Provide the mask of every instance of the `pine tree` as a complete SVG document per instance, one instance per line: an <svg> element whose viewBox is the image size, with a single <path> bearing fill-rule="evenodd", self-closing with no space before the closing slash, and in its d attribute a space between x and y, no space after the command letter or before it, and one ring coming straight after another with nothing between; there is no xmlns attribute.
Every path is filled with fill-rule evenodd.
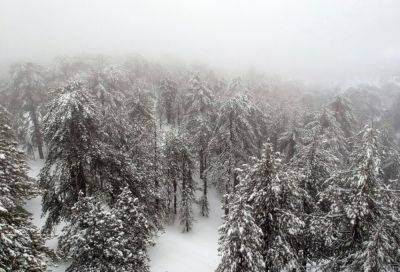
<svg viewBox="0 0 400 272"><path fill-rule="evenodd" d="M140 204L138 199L131 196L132 194L128 188L125 188L119 196L117 202L111 209L106 206L94 198L80 196L80 200L73 207L74 214L71 220L72 224L64 228L64 233L60 239L59 248L67 257L72 259L72 264L67 270L68 272L89 271L108 271L112 272L117 271L136 271L145 272L149 271L147 252L146 247L152 244L151 237L155 230L145 217L145 209Z"/></svg>
<svg viewBox="0 0 400 272"><path fill-rule="evenodd" d="M45 134L48 144L49 152L45 164L40 173L40 177L39 184L45 191L43 198L43 212L48 214L45 227L45 231L49 231L63 218L68 218L71 213L71 208L78 199L79 192L83 192L84 195L93 193L102 186L93 172L96 171L97 163L100 156L101 145L100 138L100 130L99 109L86 89L79 83L74 83L62 89L58 97L51 102L48 113L45 117Z"/></svg>
<svg viewBox="0 0 400 272"><path fill-rule="evenodd" d="M361 123L378 120L382 115L384 107L383 102L380 95L384 92L380 88L370 85L364 84L356 87L352 87L346 90L344 94L348 99L351 103L354 113L354 114Z"/></svg>
<svg viewBox="0 0 400 272"><path fill-rule="evenodd" d="M352 153L349 168L339 172L329 179L329 186L323 193L323 197L331 203L330 210L324 219L320 220L318 227L325 233L326 244L331 250L333 257L326 269L330 270L335 269L339 271L390 271L399 265L398 260L398 253L400 234L397 227L399 223L398 204L398 193L393 188L393 184L385 184L383 177L381 136L379 130L366 126L358 136Z"/></svg>
<svg viewBox="0 0 400 272"><path fill-rule="evenodd" d="M34 196L37 192L35 184L27 177L27 167L24 156L18 149L17 143L11 129L10 114L0 105L0 271L26 271L31 272L46 271L46 250L44 246L44 240L30 221L30 214L23 208L24 200Z"/></svg>
<svg viewBox="0 0 400 272"><path fill-rule="evenodd" d="M166 142L164 148L164 155L165 159L164 162L165 174L167 182L166 186L167 194L167 207L169 215L173 221L178 212L178 186L180 178L181 169L181 165L179 160L180 156L180 150L179 150L181 143L174 133L167 134Z"/></svg>
<svg viewBox="0 0 400 272"><path fill-rule="evenodd" d="M292 120L292 122L289 129L282 134L279 138L278 141L279 149L284 156L286 161L290 161L297 152L299 145L301 145L302 135L303 131L299 124L297 124L295 120Z"/></svg>
<svg viewBox="0 0 400 272"><path fill-rule="evenodd" d="M178 212L178 190L180 185L181 204L180 202L180 219L185 231L189 231L193 220L192 213L192 205L194 198L195 185L192 176L193 164L192 157L185 141L179 131L177 132L173 131L167 135L166 144L164 151L164 155L166 159L165 164L165 169L168 182L167 189L168 191L169 209L172 202L172 212L170 212L173 218Z"/></svg>
<svg viewBox="0 0 400 272"><path fill-rule="evenodd" d="M160 90L157 106L158 112L160 116L160 120L162 120L161 116L165 116L168 125L175 125L178 121L177 111L178 103L178 90L177 83L169 79L164 79L161 83L159 90Z"/></svg>
<svg viewBox="0 0 400 272"><path fill-rule="evenodd" d="M185 175L181 190L180 219L180 223L183 227L183 232L187 232L191 231L193 223L193 216L192 205L194 201L194 190L192 182L191 172L189 169L189 172Z"/></svg>
<svg viewBox="0 0 400 272"><path fill-rule="evenodd" d="M302 245L302 271L306 271L308 263L312 261L319 261L321 256L324 254L323 237L318 236L311 228L315 216L323 216L327 209L324 201L320 201L319 193L323 190L325 180L329 178L340 167L340 163L337 157L332 153L329 147L329 142L320 131L317 131L311 139L302 146L299 147L299 151L291 161L291 166L296 171L300 181L299 185L302 192L302 219L304 222L304 226L300 242Z"/></svg>
<svg viewBox="0 0 400 272"><path fill-rule="evenodd" d="M235 169L243 163L247 161L249 157L257 154L258 140L255 133L257 125L254 121L253 117L255 113L260 111L253 104L243 88L235 80L229 91L234 95L223 103L219 111L214 135L210 143L210 148L213 154L208 172L209 178L217 183L217 189L225 194L229 194L238 182ZM225 210L227 213L227 198L225 198Z"/></svg>
<svg viewBox="0 0 400 272"><path fill-rule="evenodd" d="M263 236L262 231L256 223L252 215L252 209L240 195L235 195L235 199L230 204L229 214L225 215L224 222L219 231L220 232L219 245L219 253L222 257L221 262L215 272L260 272L265 271L265 266L262 253L263 251Z"/></svg>
<svg viewBox="0 0 400 272"><path fill-rule="evenodd" d="M128 96L124 108L129 125L130 134L129 151L130 155L137 166L139 172L144 176L153 180L152 186L148 185L154 191L155 200L153 201L154 209L160 215L164 215L165 212L163 203L164 199L162 192L163 182L161 162L162 156L159 141L161 134L157 126L157 121L154 114L154 96L147 91L137 88L133 94Z"/></svg>
<svg viewBox="0 0 400 272"><path fill-rule="evenodd" d="M341 96L337 96L334 101L329 104L329 108L330 110L333 114L336 119L336 120L340 125L342 130L347 138L351 137L355 132L356 130L357 132L358 123L354 114L352 110L350 102L348 100Z"/></svg>
<svg viewBox="0 0 400 272"><path fill-rule="evenodd" d="M28 133L29 142L36 144L40 159L44 159L43 146L43 140L39 108L45 100L45 96L46 84L44 74L44 69L39 65L32 63L21 63L13 66L11 70L11 82L10 87L16 100L20 107L15 110L19 111L13 113L20 118L25 119L22 121L27 124L29 130L32 125L32 133ZM27 120L25 113L27 113L28 116Z"/></svg>
<svg viewBox="0 0 400 272"><path fill-rule="evenodd" d="M150 199L155 199L153 187L147 182L147 178L135 165L126 150L130 146L118 145L124 142L112 142L102 124L100 108L88 91L79 83L74 83L61 90L59 96L50 104L48 113L45 118L45 129L49 150L48 158L40 174L40 184L45 190L43 201L43 212L49 214L43 231L49 231L62 219L69 219L72 207L78 199L79 192L83 192L84 196L100 195L109 203L115 202L116 198L124 187L129 186L134 196L144 203ZM147 211L154 224L158 224L157 214L152 205L147 205Z"/></svg>
<svg viewBox="0 0 400 272"><path fill-rule="evenodd" d="M203 183L203 194L199 200L200 210L200 214L203 216L208 216L209 212L209 207L207 194L208 190L207 175L206 177L205 170L207 169L208 153L208 143L211 138L213 130L213 124L215 120L215 100L212 91L203 84L198 76L194 76L190 81L185 106L185 123L186 129L191 136L190 141L193 145L198 158L199 166L199 176Z"/></svg>
<svg viewBox="0 0 400 272"><path fill-rule="evenodd" d="M262 231L263 248L261 253L266 266L265 271L289 271L301 268L298 243L304 227L304 223L300 214L302 207L302 196L303 192L299 189L299 184L294 172L289 168L282 167L280 155L273 152L271 144L266 144L262 159L257 159L251 164L246 166L240 176L241 182L237 189L237 194L245 196L249 205L253 208L253 216L256 223Z"/></svg>

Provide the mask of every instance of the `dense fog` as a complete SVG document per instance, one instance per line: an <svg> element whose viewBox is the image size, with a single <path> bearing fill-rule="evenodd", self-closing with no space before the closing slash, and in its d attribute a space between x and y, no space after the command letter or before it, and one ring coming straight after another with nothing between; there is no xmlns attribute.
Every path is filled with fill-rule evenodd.
<svg viewBox="0 0 400 272"><path fill-rule="evenodd" d="M160 1L154 0L143 1L105 0L93 1L83 0L60 1L44 0L35 1L13 0L0 0L0 60L2 64L24 59L43 61L59 55L96 54L120 54L133 53L156 58L168 56L190 62L206 63L220 68L243 71L252 68L271 74L314 82L353 82L377 80L381 76L389 76L398 70L400 39L398 28L400 21L400 3L395 0L372 0L326 1L254 0L250 1L238 0L205 1L185 0Z"/></svg>

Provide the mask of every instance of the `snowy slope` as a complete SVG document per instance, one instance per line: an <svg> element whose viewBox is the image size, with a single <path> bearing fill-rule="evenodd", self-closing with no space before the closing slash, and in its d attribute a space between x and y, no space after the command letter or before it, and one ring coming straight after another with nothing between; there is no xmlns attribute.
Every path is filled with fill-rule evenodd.
<svg viewBox="0 0 400 272"><path fill-rule="evenodd" d="M189 233L182 233L181 228L178 223L170 226L166 226L164 233L162 233L155 239L156 245L149 249L151 272L213 272L219 261L219 256L217 255L218 229L221 224L222 209L216 193L213 189L209 193L210 215L207 219L200 217L197 205L194 207L195 219L193 230ZM45 220L41 216L41 197L37 197L27 201L25 208L32 213L32 219L34 224L40 229L43 225ZM43 161L38 160L29 162L30 169L29 175L36 178L40 170L43 165ZM62 226L59 226L56 231L53 239L46 241L46 245L51 248L55 249L57 245L57 236ZM64 272L68 264L57 264L57 267L48 267L55 272Z"/></svg>

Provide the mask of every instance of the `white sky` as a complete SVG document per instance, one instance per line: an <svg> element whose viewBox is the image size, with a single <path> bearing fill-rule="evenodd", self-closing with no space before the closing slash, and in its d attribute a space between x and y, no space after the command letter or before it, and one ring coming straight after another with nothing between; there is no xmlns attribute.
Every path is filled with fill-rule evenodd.
<svg viewBox="0 0 400 272"><path fill-rule="evenodd" d="M318 80L359 78L382 72L389 65L400 62L400 0L214 0L53 0L0 0L0 62L4 63L25 58L39 60L57 55L67 55L83 53L137 53L155 57L168 54L187 60L197 60L214 65L232 69L244 69L254 67L267 72L296 78Z"/></svg>

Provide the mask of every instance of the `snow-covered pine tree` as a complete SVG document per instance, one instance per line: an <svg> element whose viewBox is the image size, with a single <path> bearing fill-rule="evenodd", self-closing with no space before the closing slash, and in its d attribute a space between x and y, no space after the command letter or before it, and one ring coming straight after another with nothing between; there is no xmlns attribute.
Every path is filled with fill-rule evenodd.
<svg viewBox="0 0 400 272"><path fill-rule="evenodd" d="M43 140L40 116L41 116L39 109L45 100L46 84L44 74L44 69L40 66L34 63L20 63L13 66L11 70L11 78L10 87L14 97L14 101L13 106L16 106L13 111L14 118L21 118L21 122L26 124L26 134L25 136L28 142L37 146L40 159L44 159L43 146Z"/></svg>
<svg viewBox="0 0 400 272"><path fill-rule="evenodd" d="M349 154L349 141L345 136L344 132L332 113L328 109L324 109L311 118L311 121L304 126L301 140L297 147L297 151L290 162L290 164L300 170L303 181L303 189L307 188L309 194L314 198L315 202L319 202L316 197L317 193L323 190L323 182L330 177L333 172L340 169L346 165Z"/></svg>
<svg viewBox="0 0 400 272"><path fill-rule="evenodd" d="M279 148L279 139L280 137L287 129L289 122L288 105L287 107L286 103L283 103L279 105L274 105L268 108L268 116L270 116L270 124L268 125L269 133L269 138L273 146L274 150L278 150Z"/></svg>
<svg viewBox="0 0 400 272"><path fill-rule="evenodd" d="M296 153L298 148L301 143L303 130L302 129L301 124L297 123L296 120L291 120L289 127L279 138L278 140L278 144L280 152L283 154L286 162L290 161L292 158Z"/></svg>
<svg viewBox="0 0 400 272"><path fill-rule="evenodd" d="M308 263L312 261L319 262L321 258L326 258L328 253L325 250L323 233L315 227L313 220L322 216L329 210L329 203L325 200L320 198L320 192L325 189L325 181L331 177L334 172L343 169L347 164L350 146L342 127L335 117L335 114L328 108L324 108L321 112L310 115L307 119L308 121L302 130L301 138L296 146L296 151L290 162L290 166L297 172L300 182L300 188L303 192L302 197L303 200L302 211L303 220L305 224L300 242L302 245L302 268L305 272Z"/></svg>
<svg viewBox="0 0 400 272"><path fill-rule="evenodd" d="M384 179L385 183L393 183L394 180L400 180L400 151L398 146L388 130L384 128L380 128L381 134L381 138L380 140L383 146L383 150L382 152L383 156L382 161L382 170L384 175ZM400 188L400 184L396 184L397 188Z"/></svg>
<svg viewBox="0 0 400 272"><path fill-rule="evenodd" d="M30 214L23 207L25 199L32 197L37 193L36 186L27 176L27 167L24 156L18 149L18 145L11 128L10 115L4 107L0 106L0 271L18 271L37 272L46 271L46 267L45 258L46 258L44 242L38 231L30 221Z"/></svg>
<svg viewBox="0 0 400 272"><path fill-rule="evenodd" d="M176 138L173 132L172 132L167 135L165 142L165 145L163 146L164 164L165 177L167 181L166 187L167 201L167 214L171 221L173 221L178 212L178 187L180 176L179 151L179 142Z"/></svg>
<svg viewBox="0 0 400 272"><path fill-rule="evenodd" d="M264 244L262 231L256 223L252 215L252 209L250 205L246 204L247 200L237 193L229 205L229 213L224 218L224 222L220 229L219 247L218 251L222 258L216 272L261 272L265 271L265 264L263 260L263 256Z"/></svg>
<svg viewBox="0 0 400 272"><path fill-rule="evenodd" d="M319 192L321 192L324 183L339 167L340 163L337 157L331 153L327 139L317 131L305 144L298 147L298 153L292 159L290 164L296 171L300 181L299 185L302 192L302 219L304 222L304 226L302 234L300 238L300 243L302 246L302 254L300 255L302 262L302 271L306 271L308 264L312 261L318 262L324 253L323 238L317 235L319 230L312 230L311 227L314 216L322 216L327 210L324 202L319 200Z"/></svg>
<svg viewBox="0 0 400 272"><path fill-rule="evenodd" d="M200 210L200 214L203 216L208 216L209 212L208 195L207 197L208 189L207 177L204 171L207 169L208 155L208 143L212 136L213 126L215 119L215 99L211 90L200 80L199 76L194 76L190 81L188 90L186 96L186 103L184 107L185 114L184 118L186 130L191 134L190 143L194 146L194 150L197 154L199 169L199 176L203 183L203 194L199 200Z"/></svg>
<svg viewBox="0 0 400 272"><path fill-rule="evenodd" d="M348 157L351 151L351 138L346 137L346 132L342 129L342 125L338 122L335 116L337 114L328 109L324 109L322 113L317 117L317 122L313 124L315 125L312 129L312 124L309 125L311 131L317 132L320 131L320 135L323 135L325 148L331 153L338 158L338 160L345 164L348 162Z"/></svg>
<svg viewBox="0 0 400 272"><path fill-rule="evenodd" d="M384 116L384 120L386 120L390 126L393 131L392 132L393 135L398 145L399 143L400 145L400 94L398 94L396 98L393 99L394 101L392 105L390 107L386 112Z"/></svg>
<svg viewBox="0 0 400 272"><path fill-rule="evenodd" d="M60 239L59 250L68 258L72 259L72 263L66 271L72 272L89 271L87 272L108 271L113 272L120 271L129 272L127 271L149 272L148 259L146 249L152 242L151 238L155 230L146 218L144 208L140 203L138 199L133 197L129 188L125 188L119 196L114 206L111 208L97 199L89 197L84 197L82 193L78 202L73 207L74 212L71 219L72 224L64 228L64 232Z"/></svg>
<svg viewBox="0 0 400 272"><path fill-rule="evenodd" d="M154 97L150 92L137 87L133 93L127 96L126 102L124 106L129 124L130 128L131 139L129 143L129 152L139 171L147 178L151 177L153 181L151 186L154 192L155 198L154 209L159 212L160 215L164 213L164 205L162 205L163 197L162 192L163 182L161 162L162 156L159 142L161 133L158 129L157 122L154 112L155 105Z"/></svg>
<svg viewBox="0 0 400 272"><path fill-rule="evenodd" d="M210 149L213 154L212 159L209 164L211 168L207 171L210 180L216 182L218 191L228 195L238 182L235 168L246 162L249 157L257 154L258 139L255 132L257 125L253 119L254 112L259 111L252 102L243 88L234 80L230 89L232 96L223 103L218 113L216 127L210 145ZM224 202L227 204L227 197ZM224 208L227 212L227 207Z"/></svg>
<svg viewBox="0 0 400 272"><path fill-rule="evenodd" d="M172 125L176 124L178 120L177 111L178 88L177 83L169 79L164 79L161 83L159 89L159 94L157 102L157 110L160 117L160 123L162 119L164 115L166 120L167 124Z"/></svg>
<svg viewBox="0 0 400 272"><path fill-rule="evenodd" d="M345 271L391 271L399 266L398 251L400 244L400 232L397 226L400 224L398 191L393 189L393 184L384 183L382 165L382 153L381 136L378 130L367 125L359 134L350 158L349 168L335 174L328 181L329 185L323 193L322 197L331 203L330 209L325 218L321 219L316 227L321 229L325 235L326 246L331 250L332 256L331 261L326 266L326 270Z"/></svg>
<svg viewBox="0 0 400 272"><path fill-rule="evenodd" d="M358 127L358 123L354 114L352 110L350 102L345 98L342 96L337 96L334 101L330 103L328 107L329 109L333 114L336 119L336 120L340 125L342 130L347 138L351 137L357 131Z"/></svg>
<svg viewBox="0 0 400 272"><path fill-rule="evenodd" d="M299 238L302 234L304 223L300 213L302 209L302 196L303 192L300 190L298 180L294 171L288 167L283 167L279 153L274 152L271 144L267 143L261 159L254 159L254 162L245 166L240 175L240 183L237 187L237 194L247 198L247 202L252 208L252 213L256 223L262 231L262 235L263 247L261 253L266 266L265 271L290 271L301 268L298 244Z"/></svg>
<svg viewBox="0 0 400 272"><path fill-rule="evenodd" d="M348 99L352 106L354 114L361 123L364 123L370 121L376 121L381 118L383 111L385 107L382 102L381 96L383 92L379 87L374 86L366 84L363 84L358 86L349 88L344 92L344 96Z"/></svg>
<svg viewBox="0 0 400 272"><path fill-rule="evenodd" d="M195 185L192 177L193 163L191 155L187 146L187 142L183 138L183 136L180 131L171 131L167 136L166 143L164 149L165 165L166 177L168 181L167 187L168 193L168 208L172 217L176 216L178 212L178 193L180 188L181 201L180 206L180 218L185 230L189 231L191 226L192 216L192 206L194 198Z"/></svg>
<svg viewBox="0 0 400 272"><path fill-rule="evenodd" d="M45 129L49 150L48 158L40 174L40 184L45 190L43 201L43 211L48 214L44 230L49 231L62 219L68 219L71 214L71 208L78 199L78 195L81 190L85 196L101 195L107 203L113 203L123 188L129 186L133 195L143 203L155 198L155 193L145 174L140 172L127 152L128 146L119 146L109 139L110 135L105 132L102 124L100 107L88 91L79 83L73 83L60 91L59 95L50 104L48 113L45 118ZM153 205L146 206L149 217L154 224L159 224ZM108 127L113 126L109 123Z"/></svg>
<svg viewBox="0 0 400 272"><path fill-rule="evenodd" d="M101 155L102 144L100 140L100 113L99 108L87 90L83 87L81 83L75 82L61 90L59 95L50 103L48 113L44 118L45 130L45 137L48 144L49 152L45 164L40 173L39 185L45 190L43 198L43 212L48 214L44 230L48 232L63 218L68 218L71 214L71 208L78 199L79 191L85 195L89 195L99 191L104 186L108 186L102 184L96 172L98 170L96 165Z"/></svg>
<svg viewBox="0 0 400 272"><path fill-rule="evenodd" d="M183 232L187 232L191 231L193 223L193 214L192 207L194 200L194 187L192 177L191 170L187 165L182 170L184 171L183 176L181 191L180 215L180 223L183 228ZM188 163L188 161L183 163Z"/></svg>

